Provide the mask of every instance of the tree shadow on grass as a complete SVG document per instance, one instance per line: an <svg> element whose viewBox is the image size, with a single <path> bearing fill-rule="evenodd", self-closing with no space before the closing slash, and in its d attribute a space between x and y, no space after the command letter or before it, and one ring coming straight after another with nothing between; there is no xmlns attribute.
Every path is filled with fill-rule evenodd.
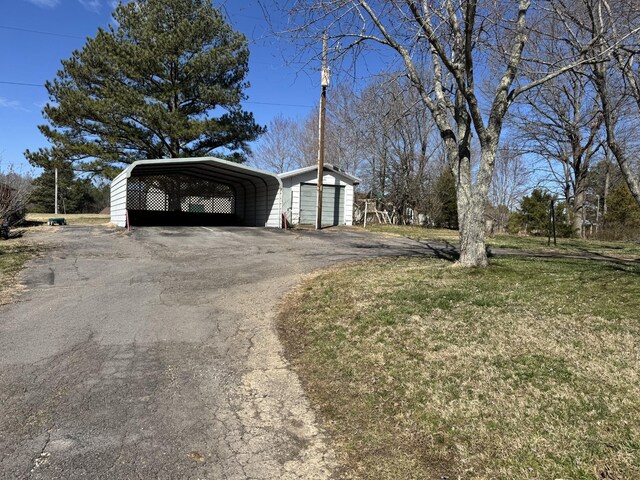
<svg viewBox="0 0 640 480"><path fill-rule="evenodd" d="M616 257L602 254L586 249L582 248L580 253L541 252L530 252L524 251L502 250L494 252L487 248L489 258L515 258L549 260L562 260L578 262L594 262L600 267L623 272L635 275L640 275L640 259L623 259Z"/></svg>
<svg viewBox="0 0 640 480"><path fill-rule="evenodd" d="M615 262L624 262L628 264L636 264L640 265L640 259L621 259L621 258L603 254L598 252L593 251L583 247L577 248L583 254L588 257L593 259L597 259L610 261Z"/></svg>
<svg viewBox="0 0 640 480"><path fill-rule="evenodd" d="M460 254L456 246L448 242L437 243L424 241L417 241L423 248L422 254L428 255L440 259L446 260L451 262L455 262L460 258Z"/></svg>

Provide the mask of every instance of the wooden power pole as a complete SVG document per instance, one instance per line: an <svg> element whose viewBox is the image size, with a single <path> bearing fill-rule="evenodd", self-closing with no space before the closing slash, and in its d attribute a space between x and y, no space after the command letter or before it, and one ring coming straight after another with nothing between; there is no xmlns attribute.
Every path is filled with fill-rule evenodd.
<svg viewBox="0 0 640 480"><path fill-rule="evenodd" d="M55 185L54 188L54 214L57 215L58 213L58 170L59 169L55 168L54 175L55 179L54 180Z"/></svg>
<svg viewBox="0 0 640 480"><path fill-rule="evenodd" d="M327 35L325 31L323 38L322 62L321 79L321 94L319 110L319 133L318 156L317 194L316 223L316 229L322 229L322 212L323 190L323 180L325 136L325 130L326 92L329 85L329 70L327 64Z"/></svg>

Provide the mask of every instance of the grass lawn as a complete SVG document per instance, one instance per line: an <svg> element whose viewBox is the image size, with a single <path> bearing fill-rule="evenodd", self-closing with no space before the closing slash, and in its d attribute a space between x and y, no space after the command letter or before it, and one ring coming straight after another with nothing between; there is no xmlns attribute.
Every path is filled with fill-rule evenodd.
<svg viewBox="0 0 640 480"><path fill-rule="evenodd" d="M289 361L297 371L325 429L332 435L344 478L393 479L640 479L640 265L565 259L498 258L489 269L454 268L445 260L418 258L369 261L320 273L306 282L285 303L277 324Z"/></svg>
<svg viewBox="0 0 640 480"><path fill-rule="evenodd" d="M88 225L105 224L110 222L110 215L92 214L64 214L42 213L29 213L26 217L26 221L42 222L46 223L49 218L56 217L56 218L61 217L65 218L67 224L76 225Z"/></svg>
<svg viewBox="0 0 640 480"><path fill-rule="evenodd" d="M557 245L547 246L547 237L507 235L486 236L486 243L491 248L505 248L540 253L540 252L559 253L588 254L608 256L618 258L635 259L640 258L640 243L611 241L586 240L566 238L557 238ZM447 242L457 245L459 241L459 231L443 229L431 229L414 226L386 225L375 224L367 227L368 231L385 233L403 236L414 239Z"/></svg>
<svg viewBox="0 0 640 480"><path fill-rule="evenodd" d="M0 240L0 305L8 304L15 292L15 279L16 275L22 268L25 262L34 255L38 250L36 246L25 241L12 239L13 240Z"/></svg>

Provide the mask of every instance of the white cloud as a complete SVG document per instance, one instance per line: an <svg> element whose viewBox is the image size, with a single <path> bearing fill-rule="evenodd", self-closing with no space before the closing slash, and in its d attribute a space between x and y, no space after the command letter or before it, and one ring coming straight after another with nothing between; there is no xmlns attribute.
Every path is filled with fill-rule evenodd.
<svg viewBox="0 0 640 480"><path fill-rule="evenodd" d="M48 8L53 8L57 6L59 4L60 0L26 0L33 4L39 7Z"/></svg>
<svg viewBox="0 0 640 480"><path fill-rule="evenodd" d="M99 12L101 5L101 0L78 0L81 5L88 10L95 12Z"/></svg>
<svg viewBox="0 0 640 480"><path fill-rule="evenodd" d="M0 97L0 108L17 108L21 105L18 101L5 99L7 98Z"/></svg>
<svg viewBox="0 0 640 480"><path fill-rule="evenodd" d="M10 109L22 111L29 112L29 110L23 107L19 101L14 100L10 100L3 97L0 97L0 108L8 108Z"/></svg>

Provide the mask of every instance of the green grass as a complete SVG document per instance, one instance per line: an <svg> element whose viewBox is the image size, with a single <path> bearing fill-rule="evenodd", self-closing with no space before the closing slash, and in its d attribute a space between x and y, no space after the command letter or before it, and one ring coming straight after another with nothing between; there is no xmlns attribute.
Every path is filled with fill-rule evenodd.
<svg viewBox="0 0 640 480"><path fill-rule="evenodd" d="M557 238L557 245L547 245L548 241L547 237L508 235L486 236L486 243L491 248L498 248L511 249L539 253L543 252L554 253L583 254L587 255L606 256L617 258L635 259L640 258L640 243L615 241L586 240L566 238ZM419 240L427 240L452 243L458 246L459 240L458 231L442 229L432 229L413 226L389 225L375 224L367 227L369 231L403 236Z"/></svg>
<svg viewBox="0 0 640 480"><path fill-rule="evenodd" d="M373 232L384 233L403 236L419 240L428 240L455 243L459 242L459 234L458 230L444 229L426 228L414 226L378 224L374 224L367 226L366 230Z"/></svg>
<svg viewBox="0 0 640 480"><path fill-rule="evenodd" d="M110 222L110 215L92 214L64 214L42 213L30 213L26 215L26 220L30 221L47 223L48 218L57 217L55 218L62 217L66 219L67 224L74 225L88 225L105 224Z"/></svg>
<svg viewBox="0 0 640 480"><path fill-rule="evenodd" d="M443 259L380 259L322 273L304 284L279 317L279 329L289 359L299 374L323 424L335 440L338 456L346 478L395 479L640 479L640 265L565 259L496 258L489 269L456 269Z"/></svg>
<svg viewBox="0 0 640 480"><path fill-rule="evenodd" d="M8 303L15 292L16 284L16 275L23 267L25 262L34 255L35 255L38 249L35 245L27 243L21 240L0 240L0 305Z"/></svg>

